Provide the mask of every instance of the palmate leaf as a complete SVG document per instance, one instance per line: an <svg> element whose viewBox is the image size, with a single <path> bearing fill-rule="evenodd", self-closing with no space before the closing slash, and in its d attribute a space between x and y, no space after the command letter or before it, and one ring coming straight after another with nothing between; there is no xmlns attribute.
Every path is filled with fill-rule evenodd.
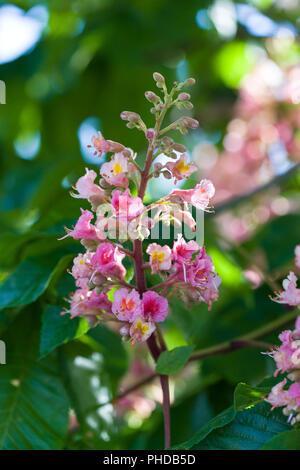
<svg viewBox="0 0 300 470"><path fill-rule="evenodd" d="M6 335L3 339L6 343L7 359L7 364L1 366L0 383L0 449L15 450L36 450L59 449L63 448L67 431L68 421L69 401L59 375L59 368L56 355L49 356L41 361L37 361L39 338L38 312L32 312L20 316L10 327Z"/></svg>
<svg viewBox="0 0 300 470"><path fill-rule="evenodd" d="M87 332L89 326L85 318L75 318L71 319L69 314L61 315L61 307L53 305L49 305L43 313L40 346L40 358L48 354L60 345L79 337Z"/></svg>
<svg viewBox="0 0 300 470"><path fill-rule="evenodd" d="M6 278L0 287L0 308L7 308L16 307L22 305L27 305L33 302L39 298L47 288L52 280L59 276L69 263L72 255L63 256L59 251L46 256L38 256L26 259L17 267L13 273Z"/></svg>
<svg viewBox="0 0 300 470"><path fill-rule="evenodd" d="M244 384L239 384L235 389L233 406L225 410L210 421L204 426L188 441L176 447L181 449L222 450L255 450L265 448L274 448L289 449L295 442L295 434L288 423L286 418L280 409L272 411L270 405L264 402L263 396L270 390L266 387L260 387L254 388Z"/></svg>

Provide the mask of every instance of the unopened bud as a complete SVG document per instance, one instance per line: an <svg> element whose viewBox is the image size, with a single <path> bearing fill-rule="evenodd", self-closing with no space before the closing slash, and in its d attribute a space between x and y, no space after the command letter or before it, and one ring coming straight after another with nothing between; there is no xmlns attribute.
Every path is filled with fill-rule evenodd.
<svg viewBox="0 0 300 470"><path fill-rule="evenodd" d="M156 135L156 131L152 128L148 128L150 129L147 129L146 133L146 137L149 141L150 140L154 139Z"/></svg>
<svg viewBox="0 0 300 470"><path fill-rule="evenodd" d="M100 181L100 185L104 188L109 188L110 186L110 184L103 178L101 178Z"/></svg>
<svg viewBox="0 0 300 470"><path fill-rule="evenodd" d="M154 81L155 81L157 86L160 88L162 88L165 82L165 78L160 73L156 72L153 75Z"/></svg>
<svg viewBox="0 0 300 470"><path fill-rule="evenodd" d="M192 129L194 129L198 128L199 124L200 123L196 120L192 118L187 116L183 116L180 120L180 124L186 127L188 127Z"/></svg>
<svg viewBox="0 0 300 470"><path fill-rule="evenodd" d="M190 94L183 92L184 93L180 93L178 96L178 99L181 101L188 101L190 98L191 97Z"/></svg>
<svg viewBox="0 0 300 470"><path fill-rule="evenodd" d="M194 106L193 105L191 102L187 101L188 102L184 102L184 106L185 108L190 110L193 109Z"/></svg>
<svg viewBox="0 0 300 470"><path fill-rule="evenodd" d="M196 82L197 81L193 78L187 78L189 79L185 80L184 85L187 86L193 86Z"/></svg>
<svg viewBox="0 0 300 470"><path fill-rule="evenodd" d="M146 91L145 94L146 99L150 102L153 103L157 103L160 99L154 92L150 91Z"/></svg>
<svg viewBox="0 0 300 470"><path fill-rule="evenodd" d="M129 326L125 325L127 326L122 326L119 331L122 337L123 336L127 336L129 333Z"/></svg>
<svg viewBox="0 0 300 470"><path fill-rule="evenodd" d="M164 138L163 136L162 143L167 146L172 146L174 144L174 140L171 138L167 136L165 136Z"/></svg>
<svg viewBox="0 0 300 470"><path fill-rule="evenodd" d="M154 164L154 170L156 171L160 171L163 167L164 166L160 163L158 162Z"/></svg>
<svg viewBox="0 0 300 470"><path fill-rule="evenodd" d="M172 178L172 174L168 171L166 170L162 172L163 176L167 179L171 179Z"/></svg>
<svg viewBox="0 0 300 470"><path fill-rule="evenodd" d="M176 143L172 145L173 150L174 150L180 153L182 153L186 152L186 147L184 145L177 143Z"/></svg>
<svg viewBox="0 0 300 470"><path fill-rule="evenodd" d="M135 127L136 125L136 123L134 122L129 122L125 125L130 129L131 129Z"/></svg>
<svg viewBox="0 0 300 470"><path fill-rule="evenodd" d="M142 119L141 118L140 115L134 112L127 111L123 111L120 116L122 120L128 121L133 123L137 122Z"/></svg>
<svg viewBox="0 0 300 470"><path fill-rule="evenodd" d="M133 158L133 153L131 149L127 149L127 147L122 153L125 158Z"/></svg>

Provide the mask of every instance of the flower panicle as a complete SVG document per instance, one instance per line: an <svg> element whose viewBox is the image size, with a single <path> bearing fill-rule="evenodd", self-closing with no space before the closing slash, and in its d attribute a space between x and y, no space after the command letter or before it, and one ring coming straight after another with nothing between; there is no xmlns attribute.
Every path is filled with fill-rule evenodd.
<svg viewBox="0 0 300 470"><path fill-rule="evenodd" d="M211 181L204 179L191 190L174 189L168 196L147 206L143 201L148 180L162 176L173 180L175 185L199 170L196 164L190 161L185 146L167 135L169 131L179 130L183 134L198 127L198 122L190 116L183 116L162 129L163 121L168 110L173 107L191 109L190 94L182 90L186 86L192 86L196 81L191 78L181 82L174 82L173 87L168 91L165 78L159 73L154 73L153 77L158 90L157 94L152 91L145 91L145 97L152 105L151 113L155 114L155 121L152 127L147 127L139 114L132 111L122 111L121 116L129 128L136 128L144 132L150 156L143 169L139 167L133 150L118 142L106 139L100 131L93 137L89 146L99 156L106 155L98 173L87 168L84 175L79 178L70 191L72 197L88 201L90 209L81 209L81 214L73 228L66 228L65 238L70 237L81 242L86 251L75 257L70 272L75 281L76 289L67 301L70 305L62 311L73 317L85 317L92 327L102 321L115 322L123 339L134 344L147 341L156 329L157 323L164 322L169 312L168 298L171 293L182 300L195 303L206 302L209 309L218 298L218 291L221 280L215 271L211 257L206 254L205 246L200 246L194 241L186 242L181 233L172 244L149 243L145 254L148 258L141 266L142 272L149 268L152 275L160 275L162 282L148 289L139 288L136 253L128 248L128 244L149 238L153 227L160 222L181 228L184 223L195 233L196 222L188 208L189 204L203 211L211 211L211 203L215 190ZM156 160L162 153L171 159L164 165ZM130 283L132 270L135 274L135 285Z"/></svg>

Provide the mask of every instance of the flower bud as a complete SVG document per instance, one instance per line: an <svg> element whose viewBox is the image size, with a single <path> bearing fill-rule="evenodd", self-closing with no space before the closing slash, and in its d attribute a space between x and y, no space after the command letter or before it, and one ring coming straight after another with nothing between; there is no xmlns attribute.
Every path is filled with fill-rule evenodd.
<svg viewBox="0 0 300 470"><path fill-rule="evenodd" d="M184 127L188 127L192 129L194 129L198 128L199 124L200 123L196 120L192 118L187 116L182 116L184 117L180 118L180 124L184 126Z"/></svg>
<svg viewBox="0 0 300 470"><path fill-rule="evenodd" d="M165 151L165 154L169 157L176 160L178 156L177 155L176 153L171 150L167 150L169 151Z"/></svg>
<svg viewBox="0 0 300 470"><path fill-rule="evenodd" d="M155 104L155 103L159 102L160 99L154 92L150 91L146 91L145 94L146 99L150 102Z"/></svg>
<svg viewBox="0 0 300 470"><path fill-rule="evenodd" d="M160 73L156 72L153 75L154 81L155 81L158 88L162 88L164 86L165 82L165 78Z"/></svg>
<svg viewBox="0 0 300 470"><path fill-rule="evenodd" d="M112 186L103 178L101 178L100 181L100 185L104 188L109 188Z"/></svg>
<svg viewBox="0 0 300 470"><path fill-rule="evenodd" d="M164 138L163 136L162 143L167 146L172 146L174 144L174 140L171 138L167 136L165 136Z"/></svg>
<svg viewBox="0 0 300 470"><path fill-rule="evenodd" d="M168 171L166 170L162 172L163 176L167 179L172 179L172 174Z"/></svg>
<svg viewBox="0 0 300 470"><path fill-rule="evenodd" d="M128 121L134 123L135 123L142 119L141 118L140 115L134 112L127 111L123 111L120 116L122 120Z"/></svg>
<svg viewBox="0 0 300 470"><path fill-rule="evenodd" d="M132 150L128 148L127 148L121 153L125 156L123 157L129 158L133 158L134 160L134 155Z"/></svg>
<svg viewBox="0 0 300 470"><path fill-rule="evenodd" d="M164 166L160 163L158 162L154 164L154 170L156 171L160 171L163 167Z"/></svg>
<svg viewBox="0 0 300 470"><path fill-rule="evenodd" d="M122 337L123 336L127 336L129 333L129 329L130 329L129 325L124 325L126 326L122 326L119 331Z"/></svg>
<svg viewBox="0 0 300 470"><path fill-rule="evenodd" d="M155 130L153 128L149 128L148 130L147 128L146 134L146 138L149 140L151 140L155 138L156 134Z"/></svg>
<svg viewBox="0 0 300 470"><path fill-rule="evenodd" d="M193 105L191 102L187 101L188 102L184 102L184 106L185 108L190 110L193 109L194 106Z"/></svg>
<svg viewBox="0 0 300 470"><path fill-rule="evenodd" d="M188 101L190 98L191 97L190 94L183 92L184 93L180 93L178 96L178 99L181 101Z"/></svg>
<svg viewBox="0 0 300 470"><path fill-rule="evenodd" d="M186 147L184 145L177 143L176 143L172 145L173 150L174 150L180 153L182 153L186 152Z"/></svg>
<svg viewBox="0 0 300 470"><path fill-rule="evenodd" d="M196 82L197 81L193 78L187 78L189 79L185 80L184 85L187 86L193 86Z"/></svg>
<svg viewBox="0 0 300 470"><path fill-rule="evenodd" d="M136 123L135 122L131 122L129 121L126 125L129 129L133 129L136 125Z"/></svg>

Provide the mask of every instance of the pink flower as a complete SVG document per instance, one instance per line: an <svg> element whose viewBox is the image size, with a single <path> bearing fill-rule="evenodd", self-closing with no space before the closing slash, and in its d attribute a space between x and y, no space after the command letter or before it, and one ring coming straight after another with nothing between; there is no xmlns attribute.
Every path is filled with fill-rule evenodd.
<svg viewBox="0 0 300 470"><path fill-rule="evenodd" d="M98 131L98 136L93 136L92 139L92 145L95 149L94 155L95 154L96 156L98 152L100 157L104 152L120 152L124 150L125 150L125 148L122 144L109 140L105 140L102 135L100 131ZM91 147L90 144L89 147Z"/></svg>
<svg viewBox="0 0 300 470"><path fill-rule="evenodd" d="M211 310L211 307L213 302L218 300L219 296L219 287L221 283L221 278L214 272L210 272L205 282L203 283L201 287L200 296L199 300L203 300L204 302L208 304L208 310Z"/></svg>
<svg viewBox="0 0 300 470"><path fill-rule="evenodd" d="M119 190L114 190L112 193L112 198L111 202L114 209L117 217L124 218L130 220L138 216L142 213L144 208L142 200L138 197L128 195L130 194L128 189L123 192Z"/></svg>
<svg viewBox="0 0 300 470"><path fill-rule="evenodd" d="M296 368L292 360L293 353L295 352L297 348L293 340L292 335L292 331L286 330L278 337L282 340L282 345L278 348L269 354L273 357L276 364L277 369L274 375L277 376L279 371L283 373L287 371Z"/></svg>
<svg viewBox="0 0 300 470"><path fill-rule="evenodd" d="M161 322L165 319L168 313L168 304L167 299L159 295L155 292L151 291L148 291L143 294L142 303L143 301L143 315L144 319L148 321Z"/></svg>
<svg viewBox="0 0 300 470"><path fill-rule="evenodd" d="M189 260L191 259L193 254L199 251L200 248L198 244L194 241L192 241L186 242L182 235L183 234L179 234L177 239L174 243L172 251L174 261L180 263L184 263Z"/></svg>
<svg viewBox="0 0 300 470"><path fill-rule="evenodd" d="M185 224L193 231L195 230L196 223L191 213L187 210L183 210L177 206L179 204L172 204L171 206L165 205L160 205L157 213L155 217L156 222L161 221L165 223L166 225L170 225L170 223L173 223L175 227L181 228L183 222Z"/></svg>
<svg viewBox="0 0 300 470"><path fill-rule="evenodd" d="M123 321L127 321L131 323L136 317L141 315L141 300L138 292L133 288L130 292L127 288L122 288L114 292L114 299L112 307L113 312L119 320Z"/></svg>
<svg viewBox="0 0 300 470"><path fill-rule="evenodd" d="M300 406L300 383L295 383L291 385L287 393L289 398L293 400L296 408Z"/></svg>
<svg viewBox="0 0 300 470"><path fill-rule="evenodd" d="M187 154L183 153L177 161L173 162L169 162L165 165L171 172L176 181L179 180L183 180L181 179L187 178L198 169L196 165L193 163L188 162L188 158Z"/></svg>
<svg viewBox="0 0 300 470"><path fill-rule="evenodd" d="M154 323L150 321L146 321L141 317L136 317L134 321L131 326L130 330L131 342L132 344L144 342L148 339L155 330L155 328L156 328Z"/></svg>
<svg viewBox="0 0 300 470"><path fill-rule="evenodd" d="M111 314L112 310L111 309L112 304L108 299L106 293L96 294L95 290L89 290L86 288L76 290L71 299L70 304L70 310L71 318L78 316L84 316L93 322L97 321L97 316L105 314Z"/></svg>
<svg viewBox="0 0 300 470"><path fill-rule="evenodd" d="M78 220L73 230L66 229L68 233L63 237L58 240L60 240L65 238L69 236L73 237L75 239L89 239L99 241L106 239L106 234L100 230L98 230L95 226L90 223L91 219L94 217L93 213L87 210L81 209L81 215Z"/></svg>
<svg viewBox="0 0 300 470"><path fill-rule="evenodd" d="M287 371L291 371L294 369L299 368L300 362L300 350L298 338L299 338L299 322L298 317L296 321L295 327L294 331L289 330L285 330L278 336L282 344L278 347L272 351L267 354L273 358L276 364L277 369L276 370L274 376L277 376L279 372L283 373Z"/></svg>
<svg viewBox="0 0 300 470"><path fill-rule="evenodd" d="M300 289L297 288L297 278L293 272L290 272L287 278L283 282L283 286L284 290L278 293L275 293L276 295L272 300L279 303L291 305L292 306L296 306L300 305Z"/></svg>
<svg viewBox="0 0 300 470"><path fill-rule="evenodd" d="M125 255L119 251L118 247L115 247L112 243L106 242L108 243L101 243L97 248L96 253L92 256L91 262L94 267L94 273L100 273L104 275L111 276L121 279L123 279L126 274L126 269L122 264L122 260Z"/></svg>
<svg viewBox="0 0 300 470"><path fill-rule="evenodd" d="M92 170L88 170L86 167L86 174L78 179L77 183L76 183L75 187L79 194L71 193L71 195L75 198L87 199L91 203L96 206L103 202L108 198L105 195L105 191L93 182L97 176L96 172Z"/></svg>
<svg viewBox="0 0 300 470"><path fill-rule="evenodd" d="M87 252L84 254L80 254L73 259L72 275L76 280L76 286L79 287L84 288L89 281L93 273L93 267L91 263L91 259L94 253Z"/></svg>
<svg viewBox="0 0 300 470"><path fill-rule="evenodd" d="M295 248L295 263L296 267L300 269L300 245L297 245Z"/></svg>
<svg viewBox="0 0 300 470"><path fill-rule="evenodd" d="M193 286L201 287L207 283L209 276L210 272L214 269L211 257L206 254L204 246L200 248L200 252L196 256L194 261L187 271L187 278L189 283Z"/></svg>
<svg viewBox="0 0 300 470"><path fill-rule="evenodd" d="M104 179L111 185L127 188L129 183L129 181L125 174L128 170L128 159L121 153L116 153L112 158L110 162L104 163L101 168L100 172Z"/></svg>
<svg viewBox="0 0 300 470"><path fill-rule="evenodd" d="M169 270L171 267L172 258L172 254L171 250L168 245L161 246L155 243L151 243L148 247L146 252L150 255L150 265L153 273L157 272L161 270Z"/></svg>
<svg viewBox="0 0 300 470"><path fill-rule="evenodd" d="M199 302L203 301L209 305L209 311L211 308L212 302L218 300L219 294L218 288L221 282L220 278L215 272L211 257L206 254L205 247L199 247L197 244L188 246L184 240L180 237L177 242L174 243L173 252L173 258L177 257L175 265L177 271L175 275L173 273L170 277L169 280L175 283L186 283L185 293L192 298L197 298ZM199 252L193 260L192 258L192 254L197 251ZM191 247L191 250L186 249Z"/></svg>
<svg viewBox="0 0 300 470"><path fill-rule="evenodd" d="M215 189L213 184L210 180L204 179L197 185L193 189L189 190L173 190L169 198L173 196L178 196L182 198L184 202L191 204L197 208L204 211L208 210L211 200L215 193Z"/></svg>
<svg viewBox="0 0 300 470"><path fill-rule="evenodd" d="M272 409L276 407L281 407L286 405L288 400L288 393L285 389L284 391L283 389L287 381L285 378L283 381L279 383L272 387L272 389L266 400L267 401L272 405Z"/></svg>

